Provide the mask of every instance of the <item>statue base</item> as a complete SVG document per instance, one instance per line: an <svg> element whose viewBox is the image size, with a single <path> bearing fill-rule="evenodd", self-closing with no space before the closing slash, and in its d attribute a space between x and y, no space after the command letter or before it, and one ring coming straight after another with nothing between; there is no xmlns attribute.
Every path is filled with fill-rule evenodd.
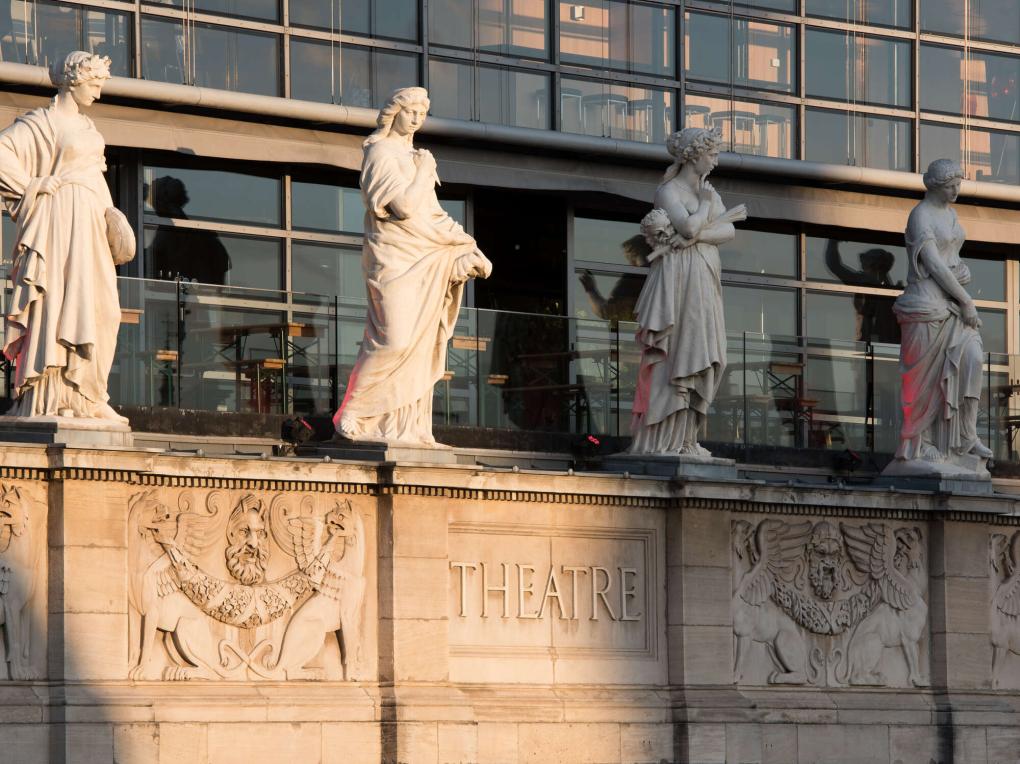
<svg viewBox="0 0 1020 764"><path fill-rule="evenodd" d="M735 460L714 457L676 454L632 454L620 452L603 459L603 469L616 472L628 472L633 475L645 475L663 477L689 478L707 480L734 480L738 478Z"/></svg>
<svg viewBox="0 0 1020 764"><path fill-rule="evenodd" d="M988 495L995 493L987 467L987 459L970 454L952 456L941 462L895 459L887 465L880 477L876 479L875 485L882 485L912 490L919 490L949 493Z"/></svg>
<svg viewBox="0 0 1020 764"><path fill-rule="evenodd" d="M336 435L332 440L299 446L295 450L296 455L307 457L329 457L333 459L378 462L412 463L437 465L458 463L457 456L451 447L440 444L431 447L419 444L381 441L353 440Z"/></svg>
<svg viewBox="0 0 1020 764"><path fill-rule="evenodd" d="M119 447L133 447L132 428L127 424L112 421L108 419L50 416L29 417L13 416L0 416L0 442L7 442L48 444L62 444L74 447L88 448Z"/></svg>

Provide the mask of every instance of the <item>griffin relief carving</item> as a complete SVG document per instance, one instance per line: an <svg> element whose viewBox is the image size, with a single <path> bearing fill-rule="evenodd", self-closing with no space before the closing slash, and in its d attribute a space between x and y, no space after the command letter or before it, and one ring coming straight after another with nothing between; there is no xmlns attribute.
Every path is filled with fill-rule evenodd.
<svg viewBox="0 0 1020 764"><path fill-rule="evenodd" d="M40 568L45 540L43 533L44 520L42 508L32 501L17 487L0 485L0 679L28 680L41 678L33 663L33 649L41 649L32 641L32 600L39 589Z"/></svg>
<svg viewBox="0 0 1020 764"><path fill-rule="evenodd" d="M1020 655L1020 531L1016 531L1011 535L996 533L991 536L991 571L995 588L991 604L991 639L993 650L991 682L993 689L1001 689L1003 682L1003 674L1009 653Z"/></svg>
<svg viewBox="0 0 1020 764"><path fill-rule="evenodd" d="M919 528L895 528L886 523L849 524L820 521L788 522L770 517L755 524L742 520L733 522L734 584L732 611L735 639L734 682L745 683L762 674L761 660L767 661L766 681L771 684L854 685L888 685L883 667L891 647L903 657L907 682L915 686L926 685L919 653L927 624L926 583L922 536Z"/></svg>
<svg viewBox="0 0 1020 764"><path fill-rule="evenodd" d="M132 679L164 679L311 680L351 678L361 658L361 617L365 586L364 522L349 502L313 495L278 495L268 502L253 493L230 498L224 491L209 492L200 508L190 493L181 493L174 502L157 489L134 495L129 511L130 601L137 633L132 635Z"/></svg>

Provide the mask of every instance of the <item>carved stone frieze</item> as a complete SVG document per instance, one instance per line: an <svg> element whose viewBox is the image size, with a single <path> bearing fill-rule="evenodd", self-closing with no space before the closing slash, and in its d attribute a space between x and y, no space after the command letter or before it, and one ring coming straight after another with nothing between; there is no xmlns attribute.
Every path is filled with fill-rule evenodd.
<svg viewBox="0 0 1020 764"><path fill-rule="evenodd" d="M349 501L327 494L280 494L270 497L253 493L216 490L204 493L153 488L131 497L129 515L130 608L133 621L131 679L232 679L236 680L349 679L360 673L366 557L364 523Z"/></svg>
<svg viewBox="0 0 1020 764"><path fill-rule="evenodd" d="M824 520L791 522L771 518L754 523L743 520L733 521L733 583L732 612L736 649L733 680L740 685L757 683L829 686L862 685L889 686L927 684L921 654L927 632L926 569L922 532L917 527L899 527L883 522L852 524Z"/></svg>
<svg viewBox="0 0 1020 764"><path fill-rule="evenodd" d="M42 569L45 545L45 506L29 498L26 489L0 484L0 679L23 680L40 679L42 672L37 669L38 660L45 653L41 625L33 623L35 611L33 604L44 588L42 584Z"/></svg>
<svg viewBox="0 0 1020 764"><path fill-rule="evenodd" d="M1010 654L1020 655L1020 530L1008 535L994 532L991 537L991 573L994 587L990 611L991 637L993 651L991 684L994 690L1005 686L1004 676L1007 670L1007 660Z"/></svg>

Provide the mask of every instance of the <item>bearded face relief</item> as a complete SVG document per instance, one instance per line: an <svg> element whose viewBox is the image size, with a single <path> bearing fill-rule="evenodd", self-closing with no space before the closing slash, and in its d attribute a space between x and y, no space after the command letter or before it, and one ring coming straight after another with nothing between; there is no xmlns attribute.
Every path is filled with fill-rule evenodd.
<svg viewBox="0 0 1020 764"><path fill-rule="evenodd" d="M830 523L824 521L816 524L808 545L808 578L815 595L823 600L831 600L840 582L844 560L841 541L835 529Z"/></svg>
<svg viewBox="0 0 1020 764"><path fill-rule="evenodd" d="M227 537L228 545L225 551L226 562L229 573L238 581L247 586L264 582L269 555L268 539L265 521L265 505L255 497L249 496L243 499L233 511L228 522Z"/></svg>

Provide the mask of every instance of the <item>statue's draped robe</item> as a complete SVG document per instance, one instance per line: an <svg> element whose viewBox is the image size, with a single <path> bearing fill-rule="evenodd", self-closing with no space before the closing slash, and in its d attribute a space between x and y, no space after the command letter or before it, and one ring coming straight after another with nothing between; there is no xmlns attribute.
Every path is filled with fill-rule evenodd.
<svg viewBox="0 0 1020 764"><path fill-rule="evenodd" d="M677 453L683 444L687 421L676 415L689 409L706 416L719 387L726 364L726 338L720 277L721 264L717 245L695 241L684 241L650 262L650 270L635 309L639 329L636 336L642 355L633 410L631 453ZM713 191L712 207L706 227L726 211L721 198Z"/></svg>
<svg viewBox="0 0 1020 764"><path fill-rule="evenodd" d="M18 228L11 275L14 291L5 321L4 355L15 362L14 386L19 399L12 413L27 416L56 414L70 408L76 416L92 416L97 406L108 401L107 382L114 355L120 319L116 274L107 239L105 212L113 204L105 179L104 140L90 120L82 115L61 115L52 107L33 110L0 133L0 195ZM38 194L39 185L46 176L56 176L62 183L53 194Z"/></svg>
<svg viewBox="0 0 1020 764"><path fill-rule="evenodd" d="M959 251L965 240L965 234L952 208L951 222L938 221L919 214L919 206L911 213L906 230L906 245L909 258L907 287L892 307L901 326L900 370L901 374L901 400L904 419L896 458L909 460L931 457L924 446L934 446L944 457L954 450L968 450L974 443L963 443L960 409L964 398L979 399L981 394L983 353L981 337L977 330L964 324L957 304L931 276L920 256L925 243L932 243L953 275L959 277L966 269L959 256Z"/></svg>
<svg viewBox="0 0 1020 764"><path fill-rule="evenodd" d="M366 148L361 175L361 188L365 206L365 234L362 263L367 292L368 308L363 342L341 406L334 419L339 432L342 418L349 428L347 433L361 439L424 444L435 443L431 433L433 388L445 372L447 347L461 304L463 285L450 283L456 259L475 250L475 242L440 206L433 187L409 217L402 218L388 205L405 192L417 173L411 146L381 139Z"/></svg>

